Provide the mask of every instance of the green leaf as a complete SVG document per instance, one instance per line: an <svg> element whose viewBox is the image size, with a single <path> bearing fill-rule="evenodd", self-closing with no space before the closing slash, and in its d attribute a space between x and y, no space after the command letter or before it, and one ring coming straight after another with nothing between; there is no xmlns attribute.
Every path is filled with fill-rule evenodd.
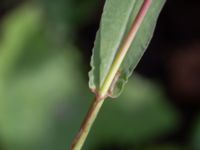
<svg viewBox="0 0 200 150"><path fill-rule="evenodd" d="M93 50L93 54L91 64L92 69L89 73L89 87L93 90L99 90L101 87L109 71L121 44L124 38L126 37L130 30L131 26L135 19L144 1L140 0L107 0L104 9L101 21L99 30L96 36L95 44ZM135 38L130 47L128 52L125 57L119 69L120 71L120 77L116 83L111 96L115 97L119 96L125 84L145 51L152 37L158 16L166 0L153 0L147 14L144 19L137 33Z"/></svg>
<svg viewBox="0 0 200 150"><path fill-rule="evenodd" d="M2 37L0 47L0 132L1 136L0 141L0 149L7 150L41 150L46 149L50 150L61 149L65 149L70 143L75 130L77 128L78 123L74 121L74 118L82 119L77 115L82 114L82 106L77 110L73 110L77 101L83 95L82 91L85 95L85 82L81 76L80 67L79 69L81 57L76 47L68 41L65 45L59 46L52 42L52 38L47 31L47 27L44 21L44 16L40 9L32 3L28 3L15 9L4 18L2 29ZM76 85L80 85L78 91ZM76 114L71 115L71 112L75 112Z"/></svg>
<svg viewBox="0 0 200 150"><path fill-rule="evenodd" d="M15 65L21 54L25 44L35 33L41 29L41 25L39 24L41 21L41 13L40 9L35 6L26 4L26 5L16 10L4 20L2 30L2 40L0 44L0 76L8 76L8 75ZM33 10L32 6L33 7L35 8Z"/></svg>

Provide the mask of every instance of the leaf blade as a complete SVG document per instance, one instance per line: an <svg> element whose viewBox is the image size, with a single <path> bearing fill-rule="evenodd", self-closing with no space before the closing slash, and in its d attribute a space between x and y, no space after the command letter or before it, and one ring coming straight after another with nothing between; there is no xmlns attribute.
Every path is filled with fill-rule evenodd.
<svg viewBox="0 0 200 150"><path fill-rule="evenodd" d="M127 35L130 30L131 25L134 21L140 9L140 8L144 1L138 0L126 0L122 1L118 0L107 0L105 4L104 10L101 21L99 30L96 38L91 64L92 69L89 74L89 87L94 90L95 89L98 91L101 87L104 81L115 58L122 41ZM139 31L138 31L135 39L132 43L130 48L123 61L120 68L121 75L116 83L113 93L110 95L113 97L119 96L124 86L140 59L147 47L153 34L158 16L164 4L165 0L152 0L152 4L140 27Z"/></svg>

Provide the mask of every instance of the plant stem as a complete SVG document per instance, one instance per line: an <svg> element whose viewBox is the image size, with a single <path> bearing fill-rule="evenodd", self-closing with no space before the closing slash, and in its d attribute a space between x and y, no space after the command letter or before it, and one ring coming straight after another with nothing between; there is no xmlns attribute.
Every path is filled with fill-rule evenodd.
<svg viewBox="0 0 200 150"><path fill-rule="evenodd" d="M108 73L101 87L97 93L97 95L85 119L77 136L73 142L72 147L71 145L71 150L81 150L82 147L85 141L93 123L94 122L99 111L104 101L108 95L108 92L116 75L125 56L131 44L134 39L139 28L145 16L151 5L152 1L153 0L144 0L144 1L140 10L136 18L131 27L131 29L127 36L122 43L119 49Z"/></svg>
<svg viewBox="0 0 200 150"><path fill-rule="evenodd" d="M95 120L98 113L104 101L104 99L99 99L98 95L94 100L88 112L86 117L81 126L81 128L78 134L77 133L77 137L74 140L71 146L71 150L79 150L81 149L88 134L92 125Z"/></svg>

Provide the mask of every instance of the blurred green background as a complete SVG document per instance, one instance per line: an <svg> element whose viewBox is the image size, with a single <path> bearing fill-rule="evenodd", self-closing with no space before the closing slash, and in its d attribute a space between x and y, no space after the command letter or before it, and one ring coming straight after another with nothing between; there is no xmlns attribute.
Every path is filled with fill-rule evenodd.
<svg viewBox="0 0 200 150"><path fill-rule="evenodd" d="M60 150L69 149L70 144L76 134L94 96L88 89L88 78L87 73L90 69L89 64L93 43L103 7L104 1L89 0L0 0L0 7L0 150ZM115 100L111 99L107 100L95 123L86 143L84 149L89 150L192 150L200 150L200 135L199 96L200 84L199 75L200 65L199 27L199 23L195 18L198 2L175 2L169 0L166 5L161 15L153 41L143 59L137 68L121 96ZM190 18L189 31L187 23L182 24L183 18ZM196 10L181 14L185 9ZM174 14L178 6L179 13ZM175 16L180 18L175 20Z"/></svg>

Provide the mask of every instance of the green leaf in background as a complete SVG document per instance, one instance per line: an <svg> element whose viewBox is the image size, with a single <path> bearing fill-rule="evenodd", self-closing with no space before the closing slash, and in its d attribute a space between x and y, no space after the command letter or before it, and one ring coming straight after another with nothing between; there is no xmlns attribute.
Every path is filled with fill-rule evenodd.
<svg viewBox="0 0 200 150"><path fill-rule="evenodd" d="M8 76L11 72L9 71L13 70L14 65L21 55L23 49L25 44L35 33L41 29L41 23L40 25L41 19L41 12L39 8L32 6L35 8L31 10L31 6L26 5L28 6L24 6L17 10L6 18L7 19L3 22L2 37L1 35L2 40L0 43L0 74L1 78L4 76Z"/></svg>
<svg viewBox="0 0 200 150"><path fill-rule="evenodd" d="M25 4L7 15L3 21L2 32L3 32L0 47L0 129L0 133L1 145L3 150L42 150L46 149L50 150L61 149L65 149L70 144L73 131L75 130L74 122L71 118L76 117L81 112L81 108L79 109L77 114L71 115L71 108L78 98L81 92L77 91L76 84L84 91L84 84L79 68L80 56L76 48L70 43L60 47L52 43L50 37L46 35L46 25L43 21L43 15L37 5L29 4ZM62 132L57 132L57 127L63 125Z"/></svg>
<svg viewBox="0 0 200 150"><path fill-rule="evenodd" d="M51 28L51 32L55 35L53 36L62 37L63 38L59 38L59 42L61 42L65 43L66 41L67 36L72 35L77 31L77 27L78 27L87 23L87 20L91 18L94 14L95 13L91 13L98 7L98 1L94 0L56 0L34 0L36 1L41 5L45 13L46 18L48 18L47 21L50 25L49 28Z"/></svg>
<svg viewBox="0 0 200 150"><path fill-rule="evenodd" d="M119 47L124 38L125 38L130 30L131 25L135 19L144 0L107 0L104 9L101 21L99 30L97 34L91 62L92 69L89 74L90 79L89 84L89 88L98 90L102 85L105 79L112 64ZM120 70L121 74L117 82L113 92L111 96L116 97L119 95L122 90L124 85L127 81L129 77L139 61L148 45L153 34L154 29L156 24L156 21L161 10L166 0L152 0L151 6L138 32L135 39L132 44L126 56L121 65Z"/></svg>

